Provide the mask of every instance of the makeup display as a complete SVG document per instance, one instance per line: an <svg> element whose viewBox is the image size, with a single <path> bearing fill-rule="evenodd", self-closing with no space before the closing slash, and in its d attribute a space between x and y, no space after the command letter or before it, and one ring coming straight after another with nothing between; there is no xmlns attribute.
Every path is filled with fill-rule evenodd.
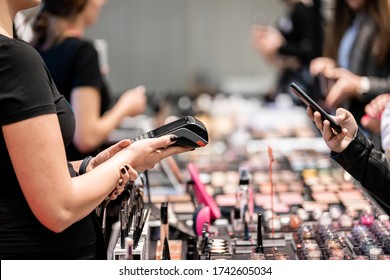
<svg viewBox="0 0 390 280"><path fill-rule="evenodd" d="M226 97L219 95L213 97L202 95L194 102L198 111L194 116L208 130L208 145L199 149L173 157L157 171L150 171L150 189L130 186L121 206L115 254L117 259L120 251L125 258L128 237L143 248L133 246L132 258L137 259L246 260L381 260L390 259L390 226L389 217L376 201L346 172L329 157L329 150L308 118L304 107L295 107L284 97L271 107L264 106L259 100L230 96ZM138 201L148 193L148 203Z"/></svg>
<svg viewBox="0 0 390 280"><path fill-rule="evenodd" d="M313 260L387 259L390 248L390 225L388 217L375 201L361 190L359 185L338 168L287 170L274 170L271 184L269 171L256 170L252 175L247 167L237 169L236 176L232 176L232 171L217 171L214 175L202 176L202 171L199 171L199 177L210 179L204 183L221 211L221 218L213 220L209 218L196 223L198 241L197 246L199 259L205 260L222 259ZM249 193L243 185L242 175L245 169L245 178L251 178L243 184L254 190ZM230 177L237 180L234 188L227 183ZM253 201L252 211L250 211L249 201ZM224 184L222 185L212 185L212 181ZM206 205L203 209L210 213Z"/></svg>

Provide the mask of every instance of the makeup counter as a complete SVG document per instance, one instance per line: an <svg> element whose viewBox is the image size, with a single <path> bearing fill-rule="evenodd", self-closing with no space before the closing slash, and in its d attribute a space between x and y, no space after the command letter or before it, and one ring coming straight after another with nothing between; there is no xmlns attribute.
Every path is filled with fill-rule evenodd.
<svg viewBox="0 0 390 280"><path fill-rule="evenodd" d="M290 97L282 95L274 104L264 104L261 100L233 95L221 95L214 96L202 95L192 101L191 112L186 111L204 123L209 133L209 145L165 160L141 178L140 194L144 197L144 211L135 211L137 218L132 218L132 225L119 222L113 225L108 252L108 259L197 259L202 260L225 259L245 260L250 259L285 260L351 260L390 259L390 227L389 216L361 186L329 157L329 150L306 114L305 107L295 105ZM137 121L146 131L153 127L150 120ZM131 125L134 133L138 133L140 129Z"/></svg>

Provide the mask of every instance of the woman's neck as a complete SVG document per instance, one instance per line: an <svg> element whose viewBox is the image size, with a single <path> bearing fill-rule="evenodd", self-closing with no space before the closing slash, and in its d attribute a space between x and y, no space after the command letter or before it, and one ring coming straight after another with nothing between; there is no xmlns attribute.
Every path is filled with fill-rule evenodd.
<svg viewBox="0 0 390 280"><path fill-rule="evenodd" d="M13 29L11 25L11 28L4 27L0 26L0 34L10 38L13 38Z"/></svg>
<svg viewBox="0 0 390 280"><path fill-rule="evenodd" d="M14 34L13 33L13 19L11 14L6 12L6 9L2 9L3 7L4 6L0 6L0 34L12 38Z"/></svg>
<svg viewBox="0 0 390 280"><path fill-rule="evenodd" d="M82 30L76 29L66 29L63 34L64 37L73 37L80 38L84 36L84 32Z"/></svg>
<svg viewBox="0 0 390 280"><path fill-rule="evenodd" d="M64 30L63 35L65 37L73 37L80 38L84 36L85 30L84 26L76 21L77 22L65 22Z"/></svg>

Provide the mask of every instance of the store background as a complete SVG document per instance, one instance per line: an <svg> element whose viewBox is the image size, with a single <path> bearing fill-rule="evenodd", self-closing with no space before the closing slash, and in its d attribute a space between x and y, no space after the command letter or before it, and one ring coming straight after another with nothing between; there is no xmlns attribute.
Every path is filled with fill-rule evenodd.
<svg viewBox="0 0 390 280"><path fill-rule="evenodd" d="M141 84L145 85L149 93L162 92L175 95L193 94L196 77L200 77L201 81L210 87L224 93L238 93L246 95L259 95L272 90L276 77L276 69L265 61L252 47L250 29L252 24L257 23L273 25L279 16L284 15L286 7L282 0L112 0L106 2L97 23L87 29L87 37L103 41L106 48L101 54L103 64L108 63L110 71L108 76L113 93L117 95L127 89ZM323 14L327 16L333 0L323 0ZM28 16L35 13L40 7L22 12Z"/></svg>
<svg viewBox="0 0 390 280"><path fill-rule="evenodd" d="M268 90L274 81L276 70L252 49L250 34L250 27L256 21L263 23L273 24L278 17L284 13L285 7L283 1L267 0L117 0L106 2L98 22L87 31L87 35L93 38L106 40L108 44L108 56L110 67L110 79L113 91L118 93L130 87L141 84L145 85L149 92L163 91L174 94L192 93L194 77L200 73L210 85L217 86L222 92L239 91L244 94L258 94Z"/></svg>

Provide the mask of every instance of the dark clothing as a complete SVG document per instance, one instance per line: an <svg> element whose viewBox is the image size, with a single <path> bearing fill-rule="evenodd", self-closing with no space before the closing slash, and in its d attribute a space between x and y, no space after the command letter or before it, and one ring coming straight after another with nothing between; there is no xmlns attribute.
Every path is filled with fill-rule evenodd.
<svg viewBox="0 0 390 280"><path fill-rule="evenodd" d="M285 44L279 49L279 53L283 55L291 55L297 57L303 65L309 65L311 60L321 55L322 54L323 36L322 18L320 10L320 1L314 0L312 5L306 5L300 2L294 5L289 15L288 15L279 19L277 26L278 29L286 40Z"/></svg>
<svg viewBox="0 0 390 280"><path fill-rule="evenodd" d="M357 36L352 47L349 57L350 64L347 69L356 75L369 77L370 81L370 88L369 92L364 94L359 98L353 98L348 103L342 106L351 112L361 128L360 120L365 113L364 108L371 100L380 94L387 92L390 88L389 83L385 81L390 75L390 55L388 55L387 60L383 65L379 64L373 54L373 44L377 35L377 26L372 18L363 14L360 24Z"/></svg>
<svg viewBox="0 0 390 280"><path fill-rule="evenodd" d="M72 90L77 87L87 86L96 88L100 94L101 102L100 114L102 115L108 110L110 103L110 97L108 88L100 71L98 56L97 52L92 43L88 41L75 38L67 38L47 51L39 51L50 72L57 87L60 93L64 95L70 104ZM78 160L84 158L88 155L96 155L101 149L85 154L81 153L72 143L67 148L67 154L68 160Z"/></svg>
<svg viewBox="0 0 390 280"><path fill-rule="evenodd" d="M91 215L79 221L60 233L55 233L47 229L35 217L25 199L15 173L6 145L2 129L0 129L0 259L90 259L97 258L96 231ZM70 143L74 135L75 125L74 115L64 97L60 95L44 63L38 53L29 45L25 42L0 35L0 125L2 126L46 114L57 114L62 134L64 145ZM69 171L72 177L77 176L77 173L68 162Z"/></svg>
<svg viewBox="0 0 390 280"><path fill-rule="evenodd" d="M339 153L331 153L332 158L337 162L361 184L380 204L388 212L390 212L390 159L385 154L374 149L373 143L366 138L363 133L359 130L355 138L343 152Z"/></svg>
<svg viewBox="0 0 390 280"><path fill-rule="evenodd" d="M300 85L303 89L309 93L311 93L312 79L309 72L310 61L322 54L323 38L323 22L321 13L320 0L314 0L312 5L306 5L300 2L293 5L291 11L285 16L279 19L276 26L286 40L279 50L280 55L292 56L298 59L301 65L299 69L287 69L280 75L278 92L282 92L286 93L290 92L289 86L291 82L295 82Z"/></svg>

